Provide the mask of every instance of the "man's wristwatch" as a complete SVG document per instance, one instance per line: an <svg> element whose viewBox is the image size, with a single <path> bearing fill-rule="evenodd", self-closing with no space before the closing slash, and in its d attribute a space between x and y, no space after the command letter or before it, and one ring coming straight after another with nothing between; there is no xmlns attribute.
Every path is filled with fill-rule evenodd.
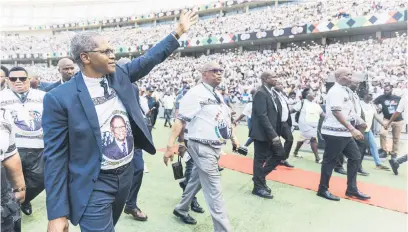
<svg viewBox="0 0 408 232"><path fill-rule="evenodd" d="M13 191L13 193L26 191L26 186L21 187L16 189L13 189L12 193Z"/></svg>

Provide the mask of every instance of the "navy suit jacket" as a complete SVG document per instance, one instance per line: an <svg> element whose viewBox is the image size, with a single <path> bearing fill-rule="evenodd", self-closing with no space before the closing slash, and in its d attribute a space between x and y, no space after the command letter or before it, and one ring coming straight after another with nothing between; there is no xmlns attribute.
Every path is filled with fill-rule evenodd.
<svg viewBox="0 0 408 232"><path fill-rule="evenodd" d="M43 91L48 92L57 87L60 85L61 85L61 80L58 81L53 83L44 88Z"/></svg>
<svg viewBox="0 0 408 232"><path fill-rule="evenodd" d="M50 220L67 216L74 225L78 224L87 205L100 171L102 156L102 139L96 110L84 81L82 73L78 72L70 81L48 92L44 98L44 106L42 123L44 134L45 187L48 218ZM135 147L140 148L152 154L156 152L151 136L142 116L132 82L136 81L148 74L154 66L164 61L179 45L178 41L171 35L169 35L146 53L142 56L122 66L116 65L115 73L107 76L110 87L114 89L125 107L129 117Z"/></svg>

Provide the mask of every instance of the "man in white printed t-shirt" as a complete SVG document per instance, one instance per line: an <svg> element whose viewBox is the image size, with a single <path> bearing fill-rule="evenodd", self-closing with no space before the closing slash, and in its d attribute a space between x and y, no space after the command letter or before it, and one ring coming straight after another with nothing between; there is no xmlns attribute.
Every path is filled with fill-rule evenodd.
<svg viewBox="0 0 408 232"><path fill-rule="evenodd" d="M330 200L338 201L341 199L328 191L330 179L338 158L342 153L348 158L347 171L347 185L346 196L353 197L363 200L371 199L370 197L360 192L357 187L357 173L361 156L358 146L354 139L363 140L364 136L357 128L364 128L365 124L359 115L356 115L349 90L347 86L351 83L352 73L351 69L345 68L339 68L335 73L336 82L327 94L326 107L326 116L322 125L321 132L325 141L325 148L322 165L320 182L317 195Z"/></svg>
<svg viewBox="0 0 408 232"><path fill-rule="evenodd" d="M235 146L240 147L233 133L233 129L231 119L231 110L224 102L220 93L216 91L216 87L221 83L223 70L217 63L211 62L202 67L203 82L197 85L187 92L180 102L180 108L178 119L184 123L188 123L188 151L195 164L193 168L192 173L184 193L180 202L174 209L173 214L178 217L186 224L197 224L196 220L188 214L190 205L196 193L202 188L210 212L213 220L214 231L221 232L227 232L232 230L226 210L224 200L222 199L220 174L218 166L222 145L226 144L226 140L230 139ZM169 159L173 159L174 154L173 151L174 143L176 138L172 136L169 140L167 149L164 155L164 162L167 165ZM174 134L180 134L182 127L178 127Z"/></svg>
<svg viewBox="0 0 408 232"><path fill-rule="evenodd" d="M43 100L45 92L35 89L30 88L30 79L26 70L21 67L15 67L10 69L7 81L9 88L4 90L0 93L0 106L10 112L12 119L12 125L16 135L16 144L21 158L24 176L27 187L27 190L25 202L21 205L22 212L27 215L32 215L31 201L44 190L44 171L43 152L44 148L42 123L43 105Z"/></svg>

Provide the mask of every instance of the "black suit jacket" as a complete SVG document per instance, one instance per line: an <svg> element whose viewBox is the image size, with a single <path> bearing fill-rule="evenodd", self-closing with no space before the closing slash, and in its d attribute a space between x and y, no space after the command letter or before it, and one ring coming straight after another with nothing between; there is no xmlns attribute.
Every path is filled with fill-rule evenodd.
<svg viewBox="0 0 408 232"><path fill-rule="evenodd" d="M278 110L276 109L272 99L271 95L265 86L261 86L257 91L254 97L253 102L253 106L251 118L251 128L249 134L250 137L256 140L261 141L266 141L270 142L276 137L280 135L281 115L281 108L278 97L276 100Z"/></svg>
<svg viewBox="0 0 408 232"><path fill-rule="evenodd" d="M48 92L57 87L60 85L61 85L61 80L58 81L53 83L43 89L43 91Z"/></svg>

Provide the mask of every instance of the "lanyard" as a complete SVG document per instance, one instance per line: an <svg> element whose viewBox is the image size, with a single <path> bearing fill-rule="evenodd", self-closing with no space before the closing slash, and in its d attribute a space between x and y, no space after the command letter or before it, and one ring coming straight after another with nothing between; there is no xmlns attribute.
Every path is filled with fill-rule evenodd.
<svg viewBox="0 0 408 232"><path fill-rule="evenodd" d="M203 82L202 84L207 90L211 92L211 94L215 97L217 102L219 103L217 104L221 104L221 100L217 94L213 91L208 88Z"/></svg>
<svg viewBox="0 0 408 232"><path fill-rule="evenodd" d="M21 95L13 91L12 91L20 101L23 105L27 100L28 95L29 91L28 91L21 96Z"/></svg>

